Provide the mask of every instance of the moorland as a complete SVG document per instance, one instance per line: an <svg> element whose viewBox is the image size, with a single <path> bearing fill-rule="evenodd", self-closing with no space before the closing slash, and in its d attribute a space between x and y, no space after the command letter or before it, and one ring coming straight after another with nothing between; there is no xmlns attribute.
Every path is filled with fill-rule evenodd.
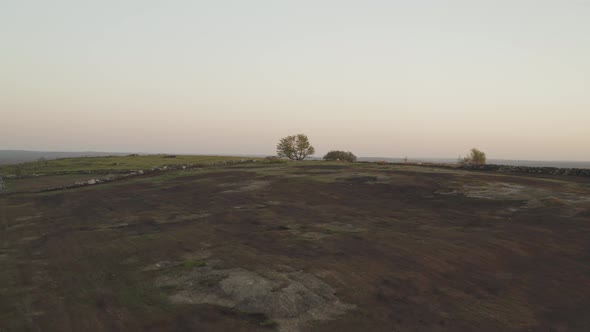
<svg viewBox="0 0 590 332"><path fill-rule="evenodd" d="M157 155L61 159L0 167L5 187L0 196L0 331L465 331L588 331L590 325L590 178L497 173L401 164L306 161L301 162L223 157ZM71 183L91 184L60 190Z"/></svg>

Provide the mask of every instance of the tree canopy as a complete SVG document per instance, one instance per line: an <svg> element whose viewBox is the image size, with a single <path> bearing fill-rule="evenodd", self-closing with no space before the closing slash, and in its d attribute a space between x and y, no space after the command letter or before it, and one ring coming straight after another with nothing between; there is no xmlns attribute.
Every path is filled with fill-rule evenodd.
<svg viewBox="0 0 590 332"><path fill-rule="evenodd" d="M303 160L307 157L315 153L315 149L310 143L308 137L304 134L298 134L285 137L280 140L277 146L277 155L280 157L286 157L292 160Z"/></svg>

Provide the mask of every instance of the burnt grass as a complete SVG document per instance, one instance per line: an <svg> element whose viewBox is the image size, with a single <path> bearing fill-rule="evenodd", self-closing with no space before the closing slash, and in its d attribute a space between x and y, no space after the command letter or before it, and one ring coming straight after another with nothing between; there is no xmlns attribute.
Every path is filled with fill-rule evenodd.
<svg viewBox="0 0 590 332"><path fill-rule="evenodd" d="M259 271L287 269L312 274L332 287L340 300L356 307L334 319L308 322L303 331L589 331L590 327L590 180L577 177L555 178L396 166L328 164L310 162L246 167L223 167L187 172L180 171L161 180L158 176L137 181L126 181L57 192L18 194L0 197L0 331L273 331L281 328L263 313L244 312L216 305L172 303L168 298L175 290L156 287L155 280L162 275L173 275L203 265ZM525 187L516 199L500 197L476 198L461 190L463 184L507 183ZM544 198L528 196L527 188L547 190L560 204L526 206L529 201ZM153 271L145 268L159 262L177 262L170 267ZM567 201L562 194L579 200Z"/></svg>

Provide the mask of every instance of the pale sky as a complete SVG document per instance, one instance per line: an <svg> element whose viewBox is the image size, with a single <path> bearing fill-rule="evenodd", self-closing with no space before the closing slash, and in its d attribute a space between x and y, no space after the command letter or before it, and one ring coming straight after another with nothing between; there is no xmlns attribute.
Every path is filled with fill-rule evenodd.
<svg viewBox="0 0 590 332"><path fill-rule="evenodd" d="M407 157L456 157L477 146L491 158L552 160L590 160L590 0L430 1L359 0L269 1L125 0L110 1L58 0L0 0L0 149L193 153L208 154L274 154L277 141L288 134L307 133L319 156L332 149L349 150L360 156Z"/></svg>

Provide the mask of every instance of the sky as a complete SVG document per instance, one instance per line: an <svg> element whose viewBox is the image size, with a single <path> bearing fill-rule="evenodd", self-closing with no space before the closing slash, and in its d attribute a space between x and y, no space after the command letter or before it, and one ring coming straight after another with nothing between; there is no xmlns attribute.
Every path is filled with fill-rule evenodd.
<svg viewBox="0 0 590 332"><path fill-rule="evenodd" d="M359 156L455 158L475 146L488 154L487 158L590 161L590 1L562 0L445 0L356 0L289 0L209 1L186 0L16 1L0 0L0 149L221 154L273 154L279 138L295 133L307 133L318 157L333 149L350 150Z"/></svg>

